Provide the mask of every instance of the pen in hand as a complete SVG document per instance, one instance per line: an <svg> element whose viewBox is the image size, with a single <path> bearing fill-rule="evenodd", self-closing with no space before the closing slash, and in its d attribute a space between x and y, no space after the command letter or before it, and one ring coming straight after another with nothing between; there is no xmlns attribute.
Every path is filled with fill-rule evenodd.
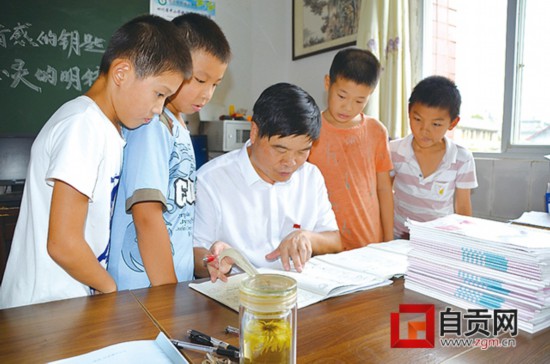
<svg viewBox="0 0 550 364"><path fill-rule="evenodd" d="M192 329L187 331L187 335L188 334L191 341L199 344L218 347L225 349L236 351L239 351L239 348L229 344L225 342L210 336Z"/></svg>

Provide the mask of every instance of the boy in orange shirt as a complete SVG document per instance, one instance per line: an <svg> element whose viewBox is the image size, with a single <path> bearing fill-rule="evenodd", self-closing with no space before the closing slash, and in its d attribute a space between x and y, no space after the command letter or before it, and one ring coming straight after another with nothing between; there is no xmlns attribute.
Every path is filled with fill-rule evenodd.
<svg viewBox="0 0 550 364"><path fill-rule="evenodd" d="M347 250L364 246L371 243L393 240L393 198L391 182L389 173L392 168L387 131L380 121L366 115L362 112L377 84L380 73L380 63L370 51L353 48L348 48L337 53L333 60L329 75L325 75L325 88L328 94L328 107L322 114L322 125L320 139L313 145L309 161L317 166L322 172L341 234L343 247Z"/></svg>

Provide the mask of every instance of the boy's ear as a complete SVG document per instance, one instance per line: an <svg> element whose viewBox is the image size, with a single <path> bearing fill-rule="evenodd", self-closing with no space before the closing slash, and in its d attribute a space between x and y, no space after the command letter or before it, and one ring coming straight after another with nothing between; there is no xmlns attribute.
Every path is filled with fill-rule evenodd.
<svg viewBox="0 0 550 364"><path fill-rule="evenodd" d="M123 81L127 79L132 69L132 64L128 60L122 59L118 59L113 62L111 67L111 71L112 77L116 85L120 85Z"/></svg>
<svg viewBox="0 0 550 364"><path fill-rule="evenodd" d="M453 120L452 120L448 130L450 130L454 129L457 125L460 119L460 117L458 116Z"/></svg>
<svg viewBox="0 0 550 364"><path fill-rule="evenodd" d="M327 74L324 79L325 91L329 92L328 91L330 86L330 76Z"/></svg>

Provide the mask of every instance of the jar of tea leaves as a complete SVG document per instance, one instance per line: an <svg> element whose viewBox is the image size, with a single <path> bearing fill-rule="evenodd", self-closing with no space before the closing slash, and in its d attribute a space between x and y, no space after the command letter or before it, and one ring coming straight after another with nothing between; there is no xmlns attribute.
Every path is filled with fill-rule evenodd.
<svg viewBox="0 0 550 364"><path fill-rule="evenodd" d="M296 362L296 344L297 312L296 302L297 294L297 282L292 278L277 274L257 274L242 280L239 293L240 303L240 338L241 356L240 363L252 364L271 363L283 364Z"/></svg>

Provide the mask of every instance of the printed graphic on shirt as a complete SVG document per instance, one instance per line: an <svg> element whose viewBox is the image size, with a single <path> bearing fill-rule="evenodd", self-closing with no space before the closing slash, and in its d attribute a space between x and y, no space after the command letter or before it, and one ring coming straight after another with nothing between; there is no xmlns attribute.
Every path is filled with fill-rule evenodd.
<svg viewBox="0 0 550 364"><path fill-rule="evenodd" d="M110 178L111 187L110 206L110 217L112 217L114 212L114 208L116 197L118 190L120 178L120 174ZM103 264L106 266L108 262L110 247L110 239L106 246L104 251L99 255L97 259L98 259L99 263Z"/></svg>
<svg viewBox="0 0 550 364"><path fill-rule="evenodd" d="M169 187L165 194L167 207L163 217L170 238L172 257L176 254L174 242L177 242L176 246L182 246L184 241L192 238L195 198L195 181L196 177L195 170L196 168L193 148L189 138L185 138L179 134L182 130L176 127L174 137L174 143L169 163L170 168L169 173ZM136 231L134 223L132 221L127 227L124 236L121 252L123 260L127 267L135 272L141 273L145 272L143 261L139 251Z"/></svg>
<svg viewBox="0 0 550 364"><path fill-rule="evenodd" d="M445 182L434 182L434 183L433 187L434 191L439 198L441 198L445 197L445 191L447 190L449 183Z"/></svg>

